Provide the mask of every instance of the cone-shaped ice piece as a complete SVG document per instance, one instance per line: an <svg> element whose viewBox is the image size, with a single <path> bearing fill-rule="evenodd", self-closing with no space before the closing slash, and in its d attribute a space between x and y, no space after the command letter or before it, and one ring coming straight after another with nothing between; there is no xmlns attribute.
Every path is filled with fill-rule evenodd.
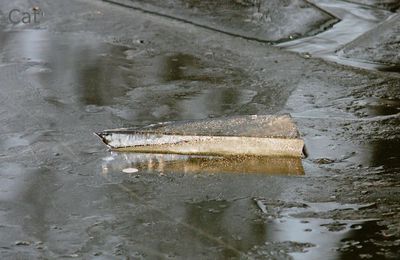
<svg viewBox="0 0 400 260"><path fill-rule="evenodd" d="M121 151L160 153L190 154L207 155L220 155L224 156L239 155L274 156L301 157L304 144L294 123L290 115L252 115L248 116L240 116L189 121L160 123L139 129L129 128L106 130L97 134L111 149Z"/></svg>

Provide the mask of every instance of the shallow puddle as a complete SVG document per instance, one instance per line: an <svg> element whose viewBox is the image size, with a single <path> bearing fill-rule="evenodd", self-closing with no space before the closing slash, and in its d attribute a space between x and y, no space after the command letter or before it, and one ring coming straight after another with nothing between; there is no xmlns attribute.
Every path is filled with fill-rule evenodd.
<svg viewBox="0 0 400 260"><path fill-rule="evenodd" d="M335 169L344 167L348 169L363 168L362 173L366 173L370 170L376 169L377 173L396 173L400 168L399 158L400 152L400 143L399 139L384 139L372 140L358 145L334 141L322 136L306 140L306 146L309 153L308 159L304 162L306 170L313 172L320 171L320 168ZM317 167L317 169L312 168Z"/></svg>
<svg viewBox="0 0 400 260"><path fill-rule="evenodd" d="M69 103L74 102L76 97L81 105L109 105L114 103L113 98L125 95L129 88L129 83L124 72L120 70L120 66L129 64L129 60L124 60L123 51L127 48L99 42L94 35L64 34L60 33L58 34L50 33L45 30L25 30L23 31L10 31L5 33L4 40L3 49L8 50L1 57L3 63L25 63L27 66L26 73L31 74L33 78L37 76L46 89L44 91L52 100L57 100L61 103Z"/></svg>
<svg viewBox="0 0 400 260"><path fill-rule="evenodd" d="M400 139L391 139L393 140L387 139L389 140L384 140L374 141L369 144L372 148L373 152L371 163L371 167L383 167L387 172L391 172L395 173L396 171L400 170L400 158L399 160L400 152Z"/></svg>
<svg viewBox="0 0 400 260"><path fill-rule="evenodd" d="M140 41L135 42L134 46L128 47L105 43L97 39L95 35L88 34L84 35L78 34L50 33L44 30L4 31L3 44L3 49L8 51L2 53L0 57L3 63L9 63L26 64L26 73L41 82L45 88L42 93L47 101L60 105L77 103L84 107L89 106L88 111L97 111L96 106L118 106L111 110L121 116L133 120L135 116L142 117L145 113L147 118L164 118L168 114L181 118L194 119L228 113L236 107L247 104L258 93L252 89L238 88L232 88L233 82L243 81L247 76L240 68L223 69L206 58L183 53L154 53L153 49L144 42ZM120 104L126 105L124 111L120 111ZM126 111L126 107L134 109L134 113Z"/></svg>
<svg viewBox="0 0 400 260"><path fill-rule="evenodd" d="M279 242L292 241L304 246L299 252L289 253L295 259L316 259L322 256L325 259L350 259L368 257L381 257L395 255L397 254L397 243L395 238L385 238L383 234L385 227L378 224L380 220L335 219L329 217L347 212L353 212L362 211L370 205L340 204L332 202L328 203L298 203L269 200L255 199L256 204L269 220L266 227L270 236L265 245L257 251L261 253L264 246L264 252L268 252L268 247ZM382 243L383 247L379 252L375 243Z"/></svg>
<svg viewBox="0 0 400 260"><path fill-rule="evenodd" d="M390 115L395 115L400 113L400 100L392 99L367 98L369 99L358 101L356 101L352 104L354 104L356 109L356 113L358 116L367 117L385 116Z"/></svg>

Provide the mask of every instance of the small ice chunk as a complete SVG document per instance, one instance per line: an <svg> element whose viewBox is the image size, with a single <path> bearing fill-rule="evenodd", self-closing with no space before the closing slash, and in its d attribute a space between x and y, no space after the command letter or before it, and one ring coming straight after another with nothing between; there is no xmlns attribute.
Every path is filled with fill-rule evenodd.
<svg viewBox="0 0 400 260"><path fill-rule="evenodd" d="M124 173L135 173L139 171L137 168L126 168L122 170Z"/></svg>

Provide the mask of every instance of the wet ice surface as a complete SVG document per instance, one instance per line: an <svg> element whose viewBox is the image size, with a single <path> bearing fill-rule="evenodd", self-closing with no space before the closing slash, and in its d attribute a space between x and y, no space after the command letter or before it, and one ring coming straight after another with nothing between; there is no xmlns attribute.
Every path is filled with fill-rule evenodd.
<svg viewBox="0 0 400 260"><path fill-rule="evenodd" d="M340 49L338 53L341 56L350 59L364 60L379 63L388 64L386 71L395 71L399 72L400 61L400 57L398 54L398 43L400 39L399 35L400 31L400 16L397 14L394 15L370 31Z"/></svg>
<svg viewBox="0 0 400 260"><path fill-rule="evenodd" d="M120 4L160 15L167 16L220 32L259 41L270 42L278 42L290 39L298 38L303 36L316 34L335 23L337 19L329 14L302 0L289 0L285 1L273 0L259 0L255 1L241 0L230 0L216 1L204 0L200 1L196 0L172 0L164 1L146 0L142 1L122 0L111 0L107 2ZM299 23L300 19L303 23Z"/></svg>
<svg viewBox="0 0 400 260"><path fill-rule="evenodd" d="M230 217L236 210L221 214L215 220L210 210L203 211L198 205L212 209L215 198L230 203L241 196L249 196L247 185L271 183L262 176L245 180L239 175L228 180L217 173L201 176L181 173L179 169L165 177L154 174L131 176L120 168L112 180L103 174L102 160L108 153L91 132L111 126L152 123L172 119L191 119L231 113L236 107L247 104L258 90L244 83L248 76L240 69L233 66L228 69L210 65L204 59L184 54L147 54L142 52L140 42L135 49L98 42L94 35L53 33L43 30L3 31L2 71L2 134L0 138L2 166L0 172L2 180L0 187L1 207L1 257L6 258L17 254L29 257L77 257L99 255L106 258L117 258L123 255L142 257L165 257L186 258L192 255L206 254L206 258L242 255L256 244L265 242L264 237L252 238L259 230L252 230L254 213L247 211L253 207L253 202L234 204L233 207L240 207L250 229L237 226L237 231L231 231L231 224L242 221ZM204 218L213 219L214 227L221 225L221 229L214 229ZM183 236L188 243L179 242ZM233 238L241 234L243 239ZM239 191L232 195L232 189Z"/></svg>
<svg viewBox="0 0 400 260"><path fill-rule="evenodd" d="M88 112L95 112L106 109L124 119L132 121L138 119L143 124L150 118L164 121L171 118L178 119L196 119L230 113L235 107L245 104L250 101L257 93L250 85L247 89L238 89L232 86L243 83L243 78L247 75L239 68L224 68L207 66L207 62L189 54L173 53L153 53L140 42L133 48L101 43L92 44L96 37L75 34L65 35L58 34L50 35L46 30L29 30L21 32L8 32L5 36L6 46L15 46L10 52L3 54L2 62L20 64L24 63L26 67L25 73L38 78L42 84L47 84L54 87L46 91L46 101L58 106L69 103L76 103ZM81 41L76 43L76 37L81 37ZM66 93L72 89L74 93ZM61 84L55 87L51 84Z"/></svg>
<svg viewBox="0 0 400 260"><path fill-rule="evenodd" d="M366 124L337 125L327 117L335 115L356 120L358 115L373 119L380 115L394 115L397 105L380 99L365 103L363 98L358 99L353 112L336 111L329 101L327 106L312 103L313 95L331 96L341 102L340 91L329 86L327 95L315 90L311 84L306 87L300 81L295 92L266 83L259 88L253 74L240 66L209 53L202 55L174 52L160 53L145 42L136 41L129 47L106 43L90 33L55 33L44 30L2 31L1 68L1 84L0 187L0 249L2 258L20 257L25 258L91 258L118 259L124 256L147 259L152 258L202 259L267 257L305 259L322 256L333 259L350 259L361 254L370 254L374 257L398 253L398 240L386 233L388 226L366 215L374 205L340 204L330 197L332 187L324 182L323 176L339 175L352 170L358 179L350 181L353 186L385 188L398 186L398 140L369 140L357 145L336 138L332 132L322 136L311 115L322 118L318 125L328 130L345 127L371 127L370 121ZM188 173L178 170L161 172L158 160L154 169L148 166L146 172L122 171L135 165L124 159L110 167L109 154L91 132L116 126L144 125L167 120L193 119L253 112L261 105L262 112L272 113L287 109L297 115L310 117L297 120L309 146L310 158L305 160L306 176L268 176L264 174L222 174L215 171L203 173L197 170ZM321 192L320 204L300 200L296 196ZM378 117L375 132L386 130ZM383 111L376 109L382 105L391 107ZM331 160L319 160L328 164L318 164L313 161L326 158ZM314 176L318 181L309 181Z"/></svg>
<svg viewBox="0 0 400 260"><path fill-rule="evenodd" d="M284 43L277 45L289 50L302 53L306 57L319 57L342 64L363 68L392 72L399 72L398 66L393 66L388 64L359 59L346 58L341 52L341 48L374 28L379 24L392 16L394 14L387 10L377 8L372 6L362 5L348 1L313 0L312 2L321 8L329 12L339 18L340 22L336 23L332 28L314 36L307 37ZM340 50L339 54L336 53Z"/></svg>
<svg viewBox="0 0 400 260"><path fill-rule="evenodd" d="M370 239L380 232L380 228L377 224L377 220L372 219L368 220L340 220L332 221L329 217L341 211L363 210L371 205L360 205L329 203L297 203L255 198L255 202L269 220L268 223L268 229L273 239L268 239L264 246L257 248L258 253L263 252L266 257L271 257L271 251L267 250L270 244L280 244L276 241L296 241L300 253L296 252L289 254L296 259L316 259L322 256L326 259L345 259L362 255L367 254L373 257L378 257L382 254L373 247ZM385 249L396 251L397 241L392 245Z"/></svg>
<svg viewBox="0 0 400 260"><path fill-rule="evenodd" d="M388 9L394 11L398 8L400 7L400 3L396 0L383 0L385 1L379 0L347 0L350 2L358 3L370 6L376 6L376 7Z"/></svg>

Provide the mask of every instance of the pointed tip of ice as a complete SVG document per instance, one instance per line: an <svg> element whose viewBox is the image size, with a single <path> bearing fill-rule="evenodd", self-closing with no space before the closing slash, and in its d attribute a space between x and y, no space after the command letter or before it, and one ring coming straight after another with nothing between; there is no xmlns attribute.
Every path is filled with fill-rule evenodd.
<svg viewBox="0 0 400 260"><path fill-rule="evenodd" d="M94 132L93 134L98 137L102 139L103 139L104 135L104 133L102 132Z"/></svg>
<svg viewBox="0 0 400 260"><path fill-rule="evenodd" d="M107 145L108 145L108 141L106 137L109 135L108 133L104 132L94 132L93 134L100 138L104 144L105 143Z"/></svg>

